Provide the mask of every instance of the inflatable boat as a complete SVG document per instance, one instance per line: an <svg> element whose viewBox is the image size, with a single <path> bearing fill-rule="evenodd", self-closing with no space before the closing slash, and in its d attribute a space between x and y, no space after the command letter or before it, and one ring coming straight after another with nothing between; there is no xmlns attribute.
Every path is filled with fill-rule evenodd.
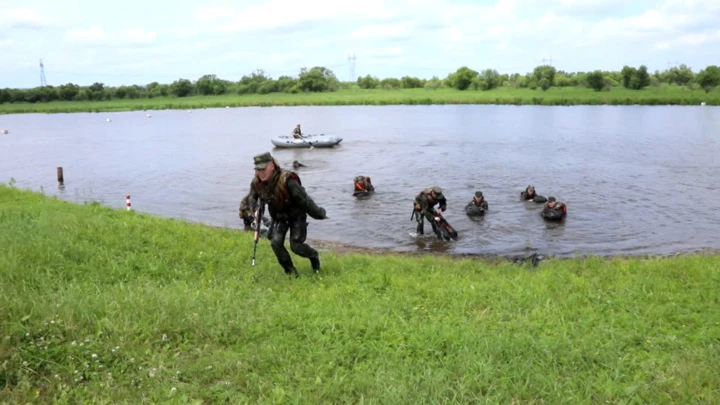
<svg viewBox="0 0 720 405"><path fill-rule="evenodd" d="M271 139L273 145L278 148L308 148L312 147L319 148L330 148L339 144L344 139L340 137L321 134L317 135L303 135L302 138L295 138L292 136L278 136Z"/></svg>

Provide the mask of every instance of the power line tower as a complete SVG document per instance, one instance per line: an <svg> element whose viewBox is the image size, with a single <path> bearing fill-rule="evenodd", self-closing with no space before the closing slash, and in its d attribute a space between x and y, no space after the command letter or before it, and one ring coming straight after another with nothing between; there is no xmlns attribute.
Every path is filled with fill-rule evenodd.
<svg viewBox="0 0 720 405"><path fill-rule="evenodd" d="M547 64L551 66L552 66L552 62L553 60L551 56L548 60L548 58L542 58L542 61L543 65Z"/></svg>
<svg viewBox="0 0 720 405"><path fill-rule="evenodd" d="M47 85L44 71L44 66L41 58L39 63L40 67L40 71L41 87L45 87Z"/></svg>
<svg viewBox="0 0 720 405"><path fill-rule="evenodd" d="M348 57L350 76L350 81L353 82L355 81L355 75L356 57L354 52L352 55Z"/></svg>

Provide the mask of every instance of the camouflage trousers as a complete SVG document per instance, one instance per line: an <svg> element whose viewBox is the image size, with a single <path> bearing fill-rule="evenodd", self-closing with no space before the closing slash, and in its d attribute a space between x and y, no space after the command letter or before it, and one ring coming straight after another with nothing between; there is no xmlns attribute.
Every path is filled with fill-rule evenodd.
<svg viewBox="0 0 720 405"><path fill-rule="evenodd" d="M289 229L290 233L289 242L292 252L302 257L310 259L318 259L318 252L307 244L305 242L307 234L307 218L304 214L302 217L292 219L285 221L272 220L267 236L271 242L271 246L276 256L279 263L285 270L294 269L294 265L290 255L284 245L286 235Z"/></svg>
<svg viewBox="0 0 720 405"><path fill-rule="evenodd" d="M430 213L425 213L421 211L416 211L414 216L417 222L416 232L419 236L424 234L424 221L426 220L430 223L432 227L432 231L434 232L436 236L440 237L441 233L439 228L436 223L432 214Z"/></svg>

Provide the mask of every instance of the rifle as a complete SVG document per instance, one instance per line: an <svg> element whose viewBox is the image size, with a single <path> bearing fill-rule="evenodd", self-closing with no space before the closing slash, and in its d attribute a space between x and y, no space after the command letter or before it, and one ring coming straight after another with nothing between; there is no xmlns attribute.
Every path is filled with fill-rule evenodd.
<svg viewBox="0 0 720 405"><path fill-rule="evenodd" d="M264 201L259 200L259 207L255 217L255 222L254 243L252 257L252 267L255 263L256 250L258 242L260 238L260 232L265 205Z"/></svg>
<svg viewBox="0 0 720 405"><path fill-rule="evenodd" d="M442 236L445 240L456 239L458 235L456 230L452 227L442 215L436 212L435 216L439 218L439 221L435 221L436 225L440 230Z"/></svg>

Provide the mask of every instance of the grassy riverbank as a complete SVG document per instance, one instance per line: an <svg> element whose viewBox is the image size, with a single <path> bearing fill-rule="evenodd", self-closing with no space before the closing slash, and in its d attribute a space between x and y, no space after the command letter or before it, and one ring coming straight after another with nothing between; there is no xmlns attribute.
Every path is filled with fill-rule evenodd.
<svg viewBox="0 0 720 405"><path fill-rule="evenodd" d="M71 101L28 104L0 104L0 114L23 113L54 113L176 109L214 108L221 107L333 105L464 104L565 105L598 105L602 104L617 105L699 105L702 101L709 105L720 105L720 90L715 90L707 94L702 90L690 90L684 87L674 86L647 87L642 90L631 90L623 88L614 88L609 91L597 92L591 89L576 87L563 87L551 88L546 91L505 87L487 91L466 90L462 91L445 88L435 90L419 89L385 90L368 90L356 89L333 92L298 94L274 93L263 95L255 94L243 95L197 96L181 98L128 99L105 101Z"/></svg>
<svg viewBox="0 0 720 405"><path fill-rule="evenodd" d="M288 279L282 274L265 239L258 248L259 265L251 267L252 234L106 208L96 204L76 205L0 184L0 386L0 403L327 403L590 403L717 403L720 399L720 316L717 292L720 288L720 257L696 255L667 258L549 260L534 268L503 262L487 262L446 258L323 253L323 274L312 275L308 261L296 258L301 279Z"/></svg>

